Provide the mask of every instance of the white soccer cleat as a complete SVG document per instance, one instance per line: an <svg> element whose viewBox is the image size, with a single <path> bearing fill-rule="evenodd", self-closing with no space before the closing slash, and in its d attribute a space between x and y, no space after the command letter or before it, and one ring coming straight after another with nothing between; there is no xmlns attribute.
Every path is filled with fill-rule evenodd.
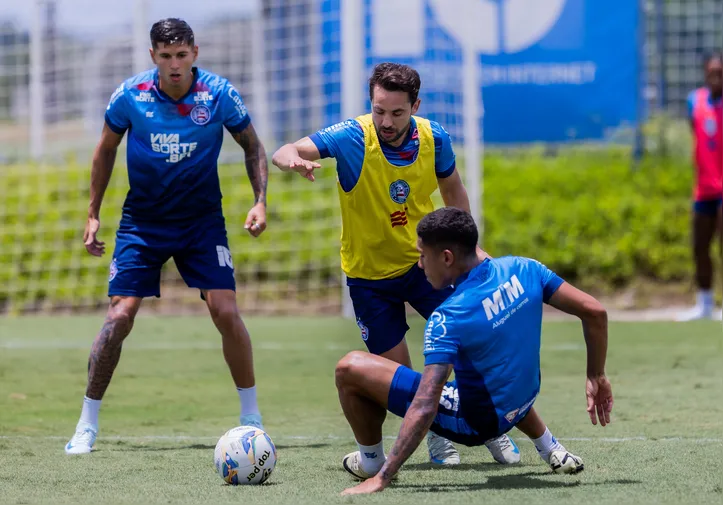
<svg viewBox="0 0 723 505"><path fill-rule="evenodd" d="M362 468L360 451L356 451L345 455L342 461L343 468L357 480L363 481L374 476L376 474L369 474Z"/></svg>
<svg viewBox="0 0 723 505"><path fill-rule="evenodd" d="M449 440L429 431L427 437L427 444L431 463L439 465L456 465L460 464L460 456L457 450Z"/></svg>
<svg viewBox="0 0 723 505"><path fill-rule="evenodd" d="M65 445L65 453L70 455L87 454L91 452L97 436L97 427L89 424L79 423L75 433L71 440Z"/></svg>
<svg viewBox="0 0 723 505"><path fill-rule="evenodd" d="M574 474L584 470L584 465L582 459L565 450L559 450L551 452L549 459L549 463L551 468L554 473L563 474Z"/></svg>
<svg viewBox="0 0 723 505"><path fill-rule="evenodd" d="M695 306L676 315L676 322L685 322L703 319L715 319L716 317L713 312L714 312L712 307L707 307L699 305Z"/></svg>
<svg viewBox="0 0 723 505"><path fill-rule="evenodd" d="M488 440L485 444L495 460L496 461L501 464L516 464L520 462L520 454L519 449L512 439L506 434L504 434L499 437Z"/></svg>

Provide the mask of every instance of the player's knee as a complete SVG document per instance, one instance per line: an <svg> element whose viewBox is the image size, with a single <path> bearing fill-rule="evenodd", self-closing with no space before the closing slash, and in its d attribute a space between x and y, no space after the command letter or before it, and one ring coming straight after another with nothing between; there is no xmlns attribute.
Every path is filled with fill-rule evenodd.
<svg viewBox="0 0 723 505"><path fill-rule="evenodd" d="M338 389L346 388L356 383L356 380L362 372L364 367L363 363L366 358L366 353L359 351L352 351L345 355L337 364L335 371L335 376L336 384Z"/></svg>
<svg viewBox="0 0 723 505"><path fill-rule="evenodd" d="M224 302L211 304L209 306L210 315L216 324L228 324L233 322L239 318L239 313L238 308L235 302L222 301Z"/></svg>
<svg viewBox="0 0 723 505"><path fill-rule="evenodd" d="M124 300L113 300L109 308L107 316L106 324L111 327L111 335L116 338L121 340L129 334L133 326L137 308L136 304L128 302Z"/></svg>
<svg viewBox="0 0 723 505"><path fill-rule="evenodd" d="M127 311L113 311L108 314L105 325L108 331L108 338L113 342L120 344L129 335L134 323L134 318L132 314Z"/></svg>

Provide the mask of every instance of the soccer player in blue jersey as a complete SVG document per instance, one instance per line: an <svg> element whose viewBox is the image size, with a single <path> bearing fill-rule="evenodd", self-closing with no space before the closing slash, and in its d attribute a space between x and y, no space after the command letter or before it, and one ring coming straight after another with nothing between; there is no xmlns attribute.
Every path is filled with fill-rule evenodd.
<svg viewBox="0 0 723 505"><path fill-rule="evenodd" d="M405 336L408 329L405 306L406 301L425 319L450 295L451 289L434 290L417 264L416 225L422 217L435 208L430 196L438 189L445 204L469 211L470 207L466 190L456 169L455 156L449 135L439 123L415 115L419 108L420 75L410 66L394 63L381 63L375 67L369 80L369 90L372 112L325 128L292 144L283 145L273 156L273 163L284 171L296 171L313 182L318 158L335 158L342 220L341 260L362 339L369 351L411 368L411 359ZM452 465L460 462L459 453L449 441L430 432L427 442L431 462ZM519 463L519 452L513 441L505 434L497 440L490 440L487 445L496 460L502 464Z"/></svg>
<svg viewBox="0 0 723 505"><path fill-rule="evenodd" d="M613 404L612 390L605 373L607 346L607 313L596 299L565 282L553 272L535 260L513 256L492 258L477 248L477 229L471 215L458 209L444 208L431 213L418 224L419 264L432 285L438 288L454 285L454 293L433 312L426 327L424 348L425 366L421 374L382 357L356 351L342 358L336 367L336 381L343 410L359 443L368 446L367 454L351 453L343 459L343 467L356 478L367 481L344 492L348 494L372 493L384 489L416 448L429 429L462 445L477 446L516 427L532 439L541 458L557 473L574 473L583 469L582 460L569 452L555 439L533 407L540 390L540 348L543 304L547 303L581 319L587 347L587 410L593 424L608 425ZM403 418L399 435L386 459L382 445L382 426L387 410ZM455 381L446 382L454 369Z"/></svg>
<svg viewBox="0 0 723 505"><path fill-rule="evenodd" d="M118 147L124 134L128 131L127 162L130 187L123 209L110 268L108 296L110 303L105 322L91 349L88 367L88 380L81 415L74 435L65 448L67 454L82 454L91 452L98 430L98 414L103 396L119 361L123 342L130 332L143 297L160 297L160 268L172 257L187 286L199 289L216 327L222 336L223 353L239 395L241 406L241 425L263 426L257 403L250 337L237 309L234 273L223 216L217 164L225 127L245 152L246 169L255 195L255 202L246 219L245 227L252 236L258 237L266 228L267 161L264 148L256 134L245 106L236 89L224 78L193 66L199 53L191 28L182 20L170 18L155 23L150 32L151 46L150 53L156 68L139 74L123 82L110 99L100 140L94 154L91 173L89 213L84 235L85 247L91 255L102 256L106 245L98 238L101 203L111 175Z"/></svg>

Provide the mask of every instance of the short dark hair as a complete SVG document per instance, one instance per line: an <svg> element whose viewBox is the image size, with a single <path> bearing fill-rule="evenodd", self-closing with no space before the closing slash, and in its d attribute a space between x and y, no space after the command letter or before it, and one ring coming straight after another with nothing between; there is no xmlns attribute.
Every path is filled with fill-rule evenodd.
<svg viewBox="0 0 723 505"><path fill-rule="evenodd" d="M153 48L157 48L160 43L167 45L179 44L194 47L195 39L193 31L186 21L176 18L167 18L158 21L151 26L150 37Z"/></svg>
<svg viewBox="0 0 723 505"><path fill-rule="evenodd" d="M370 99L373 99L374 88L378 85L388 91L402 91L407 93L409 98L410 103L414 104L417 100L421 84L421 80L418 72L413 68L407 65L389 62L385 62L375 66L369 81L369 93Z"/></svg>
<svg viewBox="0 0 723 505"><path fill-rule="evenodd" d="M417 226L417 234L424 245L433 247L441 250L446 249L454 250L464 257L476 255L476 248L479 237L477 227L472 216L466 211L452 207L443 207L428 214L421 219Z"/></svg>

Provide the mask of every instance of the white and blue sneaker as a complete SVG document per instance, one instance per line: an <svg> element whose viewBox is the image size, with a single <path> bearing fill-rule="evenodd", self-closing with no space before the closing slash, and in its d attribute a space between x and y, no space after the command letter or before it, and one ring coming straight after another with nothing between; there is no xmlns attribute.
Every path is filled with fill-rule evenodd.
<svg viewBox="0 0 723 505"><path fill-rule="evenodd" d="M449 440L438 435L428 430L427 439L427 444L431 463L439 465L456 465L460 464L460 456L457 450Z"/></svg>
<svg viewBox="0 0 723 505"><path fill-rule="evenodd" d="M65 453L70 455L83 454L87 454L91 452L97 436L98 427L87 423L79 422L76 427L76 431L73 437L65 446Z"/></svg>
<svg viewBox="0 0 723 505"><path fill-rule="evenodd" d="M499 437L488 440L485 444L495 460L496 461L501 464L516 464L520 462L520 453L519 449L515 443L507 434L504 434Z"/></svg>
<svg viewBox="0 0 723 505"><path fill-rule="evenodd" d="M262 422L262 416L259 414L247 414L240 417L240 426L251 426L265 431Z"/></svg>

